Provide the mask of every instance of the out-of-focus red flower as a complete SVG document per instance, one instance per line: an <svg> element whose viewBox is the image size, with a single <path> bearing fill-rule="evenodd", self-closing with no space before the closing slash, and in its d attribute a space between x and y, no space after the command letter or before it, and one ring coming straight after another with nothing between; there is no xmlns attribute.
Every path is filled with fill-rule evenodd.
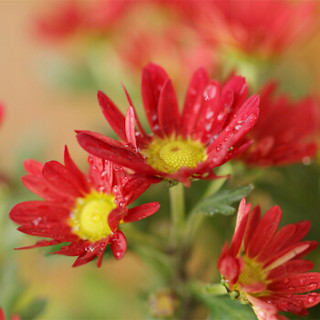
<svg viewBox="0 0 320 320"><path fill-rule="evenodd" d="M82 35L89 34L105 34L109 32L111 27L119 20L126 11L130 2L124 1L95 0L89 1L68 0L54 7L48 14L38 17L35 22L39 34L43 37L51 40L58 39L63 39L69 36L74 36L81 32Z"/></svg>
<svg viewBox="0 0 320 320"><path fill-rule="evenodd" d="M174 80L183 82L186 77L200 66L212 71L216 68L216 63L215 50L199 39L196 32L190 28L186 28L181 23L178 25L173 25L168 27L155 30L148 30L145 28L135 29L130 32L123 33L119 38L118 51L121 56L123 61L134 71L140 73L142 68L151 60L160 65L165 65L170 71L171 75Z"/></svg>
<svg viewBox="0 0 320 320"><path fill-rule="evenodd" d="M108 243L116 259L121 259L125 253L127 246L125 237L119 228L119 224L137 221L151 215L157 211L160 205L156 202L149 203L128 209L127 206L143 193L150 184L146 179L138 179L127 175L122 168L118 166L90 155L89 160L89 176L84 175L73 162L66 147L64 158L65 166L55 161L48 162L43 165L35 160L25 160L25 168L28 174L22 178L23 182L28 189L45 199L45 201L28 201L15 205L10 212L10 218L15 222L21 225L18 230L24 233L41 237L52 238L52 240L41 240L34 245L24 248L30 248L54 245L64 242L71 242L66 246L62 246L60 250L54 253L69 256L78 256L73 266L78 266L86 263L98 257L97 265L100 266L105 249Z"/></svg>
<svg viewBox="0 0 320 320"><path fill-rule="evenodd" d="M209 0L207 1L196 1L186 2L185 8L183 8L189 19L193 19L195 26L202 33L203 37L210 41L238 49L243 52L250 53L257 53L262 56L267 56L280 53L294 43L309 34L315 24L316 18L315 12L316 2L312 0L300 1L279 0L275 1L271 0Z"/></svg>
<svg viewBox="0 0 320 320"><path fill-rule="evenodd" d="M5 317L5 315L2 308L0 306L0 320L6 320ZM14 314L14 316L13 314L10 320L20 320L20 317L18 315Z"/></svg>
<svg viewBox="0 0 320 320"><path fill-rule="evenodd" d="M310 158L314 156L317 150L317 146L315 142L311 142L315 137L317 122L317 109L316 102L311 98L307 98L297 102L291 101L286 95L276 96L275 91L276 87L275 83L270 83L263 87L260 93L261 98L259 118L256 124L248 136L255 141L250 148L238 158L250 165L264 166L277 165L286 165L304 161L310 161Z"/></svg>
<svg viewBox="0 0 320 320"><path fill-rule="evenodd" d="M98 99L104 115L111 126L120 138L121 142L91 131L78 131L77 137L81 146L89 152L104 159L112 161L132 170L138 175L156 177L160 179L176 180L190 186L190 178L205 179L216 178L213 169L241 153L250 146L250 142L246 142L234 148L235 144L246 135L254 125L258 116L259 97L254 95L247 99L247 86L244 78L238 76L233 78L222 88L216 80L210 80L206 71L202 67L193 74L187 93L182 114L180 114L176 95L170 79L162 68L153 64L149 64L144 68L142 76L142 96L146 114L152 133L147 135L138 120L131 101L127 94L130 106L125 118L112 101L102 92L98 92Z"/></svg>
<svg viewBox="0 0 320 320"><path fill-rule="evenodd" d="M2 123L5 112L5 108L3 104L0 102L0 125Z"/></svg>
<svg viewBox="0 0 320 320"><path fill-rule="evenodd" d="M320 273L309 272L314 266L313 262L301 258L313 250L318 244L314 241L301 241L309 231L312 224L308 221L286 225L277 231L281 218L281 211L279 206L273 206L261 219L260 214L260 207L256 207L250 212L251 205L246 203L243 197L239 207L235 231L230 246L226 243L219 258L218 267L223 278L221 282L225 285L230 296L244 303L250 303L259 320L283 320L288 318L278 314L278 311L289 312L302 316L307 315L307 309L320 302L320 294L311 291L320 288Z"/></svg>

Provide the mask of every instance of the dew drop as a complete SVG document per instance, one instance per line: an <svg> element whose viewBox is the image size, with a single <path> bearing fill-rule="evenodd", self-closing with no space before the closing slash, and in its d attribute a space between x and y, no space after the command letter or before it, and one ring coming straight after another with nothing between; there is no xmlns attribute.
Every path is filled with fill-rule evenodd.
<svg viewBox="0 0 320 320"><path fill-rule="evenodd" d="M310 290L316 290L318 288L318 284L314 283L310 283L312 284L308 285L308 290L312 291Z"/></svg>
<svg viewBox="0 0 320 320"><path fill-rule="evenodd" d="M289 278L284 278L282 281L282 283L287 284L289 283Z"/></svg>
<svg viewBox="0 0 320 320"><path fill-rule="evenodd" d="M217 117L218 122L219 121L223 120L224 117L223 114L219 114Z"/></svg>
<svg viewBox="0 0 320 320"><path fill-rule="evenodd" d="M215 112L211 111L207 113L205 117L207 120L208 120L213 117L214 113Z"/></svg>
<svg viewBox="0 0 320 320"><path fill-rule="evenodd" d="M314 303L315 301L315 297L313 296L309 296L308 299L307 299L309 303Z"/></svg>
<svg viewBox="0 0 320 320"><path fill-rule="evenodd" d="M305 283L305 279L303 278L302 278L300 280L299 278L299 283L302 287Z"/></svg>
<svg viewBox="0 0 320 320"><path fill-rule="evenodd" d="M308 165L312 164L311 163L311 158L307 156L306 156L302 158L302 164L307 166Z"/></svg>

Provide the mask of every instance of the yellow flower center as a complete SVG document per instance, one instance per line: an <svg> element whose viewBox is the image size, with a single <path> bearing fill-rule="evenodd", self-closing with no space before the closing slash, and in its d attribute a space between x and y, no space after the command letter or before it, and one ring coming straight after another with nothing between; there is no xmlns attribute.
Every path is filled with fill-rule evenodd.
<svg viewBox="0 0 320 320"><path fill-rule="evenodd" d="M253 284L262 283L266 286L268 283L267 277L268 273L263 269L261 264L252 259L248 258L247 256L243 256L244 266L243 270L239 276L238 281L230 289L227 285L227 289L231 298L238 300L242 303L248 303L247 294L241 287L240 284L244 285L248 285ZM252 293L250 294L257 297L268 295L268 291L266 290L261 290L263 291ZM223 281L224 284L227 284L229 282Z"/></svg>
<svg viewBox="0 0 320 320"><path fill-rule="evenodd" d="M170 137L171 138L159 139L154 139L150 144L146 150L142 150L142 154L146 156L148 164L155 169L163 172L170 173L174 173L180 169L184 167L191 168L195 168L200 162L204 162L207 158L206 149L203 144L199 141L189 139L185 140L179 137L178 138Z"/></svg>
<svg viewBox="0 0 320 320"><path fill-rule="evenodd" d="M81 239L93 241L97 241L108 236L112 231L109 226L108 221L108 215L116 206L114 202L114 196L98 192L94 190L84 198L78 198L74 208L69 219L69 224L72 228L73 233L77 234Z"/></svg>
<svg viewBox="0 0 320 320"><path fill-rule="evenodd" d="M244 264L245 262L244 268L241 273L238 279L238 281L242 284L246 285L259 282L261 283L265 283L266 278L266 274L263 270L261 264L245 256L243 256Z"/></svg>

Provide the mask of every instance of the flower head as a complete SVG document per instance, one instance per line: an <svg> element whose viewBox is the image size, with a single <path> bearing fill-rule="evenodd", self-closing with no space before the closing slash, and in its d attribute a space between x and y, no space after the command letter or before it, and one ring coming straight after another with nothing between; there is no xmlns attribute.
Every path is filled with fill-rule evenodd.
<svg viewBox="0 0 320 320"><path fill-rule="evenodd" d="M277 206L272 207L261 219L260 214L260 207L255 207L250 214L251 205L246 203L243 197L239 207L235 231L230 247L226 242L218 262L218 268L222 276L224 284L230 296L244 303L249 303L253 308L259 320L267 320L288 319L277 314L278 311L291 312L298 315L305 315L309 312L306 310L320 302L320 294L311 291L320 288L320 273L309 272L314 266L312 262L301 258L318 246L316 241L301 241L309 231L311 225L309 221L286 225L277 231L281 218L281 209Z"/></svg>
<svg viewBox="0 0 320 320"><path fill-rule="evenodd" d="M210 81L207 73L203 68L197 69L192 78L187 93L182 113L180 114L176 95L170 79L162 68L151 63L143 69L142 80L142 96L146 114L152 133L148 135L142 127L136 115L131 100L127 94L130 106L125 118L112 101L102 92L98 92L98 99L104 115L111 126L120 138L120 142L91 131L78 131L77 137L81 146L90 153L107 160L112 161L132 170L138 175L156 177L160 179L175 180L190 185L190 178L207 179L216 177L212 170L239 154L249 147L250 142L246 142L235 148L235 144L254 126L258 116L259 97L255 95L246 100L247 94L247 86L244 78L238 76L233 78L222 88L216 80Z"/></svg>
<svg viewBox="0 0 320 320"><path fill-rule="evenodd" d="M311 98L306 98L298 102L294 102L284 95L276 97L275 92L276 87L275 83L268 83L260 92L261 100L259 118L255 126L248 135L254 142L250 148L240 155L239 159L250 165L262 166L279 165L286 165L309 160L317 152L317 144L311 141L315 134L317 123L317 107L315 101Z"/></svg>
<svg viewBox="0 0 320 320"><path fill-rule="evenodd" d="M125 253L127 246L125 237L119 228L119 224L137 221L153 214L158 210L159 204L155 202L141 205L128 210L127 206L143 193L151 185L149 181L128 176L121 167L93 156L89 155L89 176L84 175L73 162L66 147L64 157L65 166L53 160L43 165L35 160L25 161L25 168L28 174L22 178L23 182L28 189L45 199L44 201L29 201L20 203L13 207L10 213L10 218L15 222L22 225L17 229L24 233L41 237L52 238L52 240L41 240L34 245L25 248L30 248L54 245L65 242L71 242L66 246L62 246L60 250L54 253L71 256L78 256L73 266L78 266L86 263L98 256L97 266L100 266L105 248L109 243L115 259L121 259Z"/></svg>
<svg viewBox="0 0 320 320"><path fill-rule="evenodd" d="M5 315L3 310L0 306L0 320L5 320ZM11 318L11 320L20 320L20 317L18 315L14 314L13 314Z"/></svg>
<svg viewBox="0 0 320 320"><path fill-rule="evenodd" d="M215 0L210 0L199 3L191 2L192 6L185 11L189 15L197 22L197 26L205 39L210 40L223 46L231 47L246 53L256 53L262 56L268 56L280 53L298 40L306 36L315 25L316 18L315 1L299 1L279 0L275 1L271 0L227 0L223 1Z"/></svg>
<svg viewBox="0 0 320 320"><path fill-rule="evenodd" d="M127 11L128 3L121 1L98 1L94 0L89 2L85 2L76 0L68 0L58 5L54 6L48 14L36 18L36 27L39 34L44 38L52 40L60 40L70 37L74 37L80 34L106 34L123 15Z"/></svg>

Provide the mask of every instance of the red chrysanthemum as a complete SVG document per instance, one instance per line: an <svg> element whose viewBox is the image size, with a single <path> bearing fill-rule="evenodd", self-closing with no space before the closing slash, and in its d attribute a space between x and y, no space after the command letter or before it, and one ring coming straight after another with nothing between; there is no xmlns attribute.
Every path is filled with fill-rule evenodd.
<svg viewBox="0 0 320 320"><path fill-rule="evenodd" d="M216 177L212 170L241 153L250 146L250 142L234 146L254 125L258 116L259 97L255 94L246 100L247 94L247 85L244 78L238 76L232 78L222 89L216 80L210 81L207 73L203 68L197 69L192 78L187 93L182 114L180 115L176 95L170 79L162 68L152 63L143 69L142 80L142 96L146 114L152 133L148 135L139 123L131 101L127 94L130 106L125 118L110 99L102 92L98 92L98 99L104 115L122 141L120 142L100 134L88 131L78 131L77 137L81 146L90 153L107 160L112 161L132 170L138 175L157 177L161 179L176 180L190 186L190 178L207 179ZM135 128L136 121L138 129Z"/></svg>
<svg viewBox="0 0 320 320"><path fill-rule="evenodd" d="M0 306L0 320L6 320L5 317L5 315L2 308ZM20 320L20 317L18 315L14 314L13 316L12 314L11 320Z"/></svg>
<svg viewBox="0 0 320 320"><path fill-rule="evenodd" d="M318 246L316 241L301 241L308 232L311 226L309 221L286 225L277 231L281 218L281 211L279 206L273 206L261 219L260 214L260 207L256 207L250 212L251 205L246 203L243 197L239 207L235 231L230 247L227 242L223 249L218 262L218 268L223 278L222 281L231 297L251 305L260 320L282 320L286 318L278 314L278 311L289 312L299 315L305 315L309 312L306 310L320 302L320 294L311 291L320 288L320 273L309 272L314 266L313 262L301 258Z"/></svg>
<svg viewBox="0 0 320 320"><path fill-rule="evenodd" d="M48 14L36 18L36 27L38 32L43 38L47 38L51 40L59 39L63 39L70 36L75 36L81 33L82 35L89 34L106 34L123 15L127 11L128 3L124 1L99 1L93 0L88 2L73 0L68 0L57 6L54 6Z"/></svg>
<svg viewBox="0 0 320 320"><path fill-rule="evenodd" d="M215 43L235 48L243 52L250 53L257 53L263 56L267 56L280 53L294 43L309 34L315 25L316 19L315 1L263 0L210 0L199 2L188 2L184 11L190 19L194 21L195 27L199 29L204 38Z"/></svg>
<svg viewBox="0 0 320 320"><path fill-rule="evenodd" d="M248 136L255 141L252 146L242 154L239 158L248 164L260 166L281 165L286 165L304 161L309 161L315 154L317 150L317 144L311 141L315 134L317 117L316 113L317 109L315 101L311 98L307 98L297 102L290 101L288 97L284 95L277 97L275 95L276 84L270 82L261 90L260 94L261 100L259 118L255 126Z"/></svg>
<svg viewBox="0 0 320 320"><path fill-rule="evenodd" d="M138 179L127 175L121 167L90 155L89 160L89 176L84 175L73 162L66 147L64 157L65 166L55 161L48 162L43 165L35 160L25 160L25 168L28 174L21 179L26 187L38 195L45 199L45 201L28 201L15 205L10 212L10 218L15 222L21 225L18 230L24 233L41 237L52 238L52 240L41 240L34 245L24 248L30 248L54 245L64 242L71 242L66 246L62 246L60 250L54 253L71 256L78 256L73 266L78 266L86 263L98 256L97 266L100 267L105 249L109 243L115 259L121 259L125 253L127 246L125 236L119 229L119 224L137 221L151 215L157 211L160 205L156 202L149 203L128 209L127 206L143 193L151 183L145 179Z"/></svg>

